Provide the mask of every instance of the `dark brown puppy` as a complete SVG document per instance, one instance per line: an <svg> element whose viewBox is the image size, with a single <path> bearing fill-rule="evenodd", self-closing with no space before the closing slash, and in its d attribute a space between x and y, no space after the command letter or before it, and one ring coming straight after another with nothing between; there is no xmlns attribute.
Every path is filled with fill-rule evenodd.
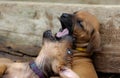
<svg viewBox="0 0 120 78"><path fill-rule="evenodd" d="M74 44L73 53L73 57L71 67L72 65L72 70L74 70L78 75L79 73L80 78L98 78L90 57L91 56L93 52L98 51L100 48L100 41L101 43L100 39L99 28L99 23L95 16L87 12L81 11L79 11L72 14L63 13L60 18L60 21L62 25L62 28L60 30L56 35L57 38L60 38L65 37L63 36L70 34L68 35L73 35L75 39Z"/></svg>
<svg viewBox="0 0 120 78"><path fill-rule="evenodd" d="M69 49L71 48L72 42L72 38L69 36L67 36L60 40L59 41L54 38L56 37L53 37L51 31L47 30L49 31L44 32L43 37L43 45L41 50L40 53L35 60L29 63L30 62L22 63L12 63L14 62L10 63L9 61L9 63L5 63L1 61L1 65L5 64L7 68L5 72L5 73L2 78L51 78L49 77L53 76L57 74L61 76L59 77L66 78L79 78L79 76L77 75L71 70L65 66L65 59L67 55L70 51ZM67 75L69 74L73 74L71 76Z"/></svg>

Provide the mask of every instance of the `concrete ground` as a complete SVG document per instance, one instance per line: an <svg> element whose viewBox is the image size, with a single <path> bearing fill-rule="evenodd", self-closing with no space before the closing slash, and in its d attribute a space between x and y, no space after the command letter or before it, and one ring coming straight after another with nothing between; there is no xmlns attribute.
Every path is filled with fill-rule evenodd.
<svg viewBox="0 0 120 78"><path fill-rule="evenodd" d="M56 3L63 3L67 4L71 3L78 4L98 4L111 5L119 5L120 4L120 0L0 0L1 1L26 1L31 2L29 1L38 2L43 2Z"/></svg>

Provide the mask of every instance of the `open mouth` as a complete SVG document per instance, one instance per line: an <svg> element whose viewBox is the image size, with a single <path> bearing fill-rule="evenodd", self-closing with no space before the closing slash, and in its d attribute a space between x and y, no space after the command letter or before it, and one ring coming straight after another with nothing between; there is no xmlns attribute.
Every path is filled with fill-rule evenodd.
<svg viewBox="0 0 120 78"><path fill-rule="evenodd" d="M72 15L71 14L63 13L60 17L59 19L62 26L58 33L56 35L57 38L59 38L63 37L67 35L72 35L72 29L73 31L72 26Z"/></svg>

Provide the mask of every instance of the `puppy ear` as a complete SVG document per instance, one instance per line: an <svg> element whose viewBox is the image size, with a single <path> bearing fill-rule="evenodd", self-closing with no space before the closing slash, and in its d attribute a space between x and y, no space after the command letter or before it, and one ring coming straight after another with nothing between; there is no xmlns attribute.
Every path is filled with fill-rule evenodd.
<svg viewBox="0 0 120 78"><path fill-rule="evenodd" d="M100 33L98 31L94 30L91 35L92 35L87 48L87 52L91 53L89 54L92 55L93 53L94 52L101 51L100 45L101 45Z"/></svg>

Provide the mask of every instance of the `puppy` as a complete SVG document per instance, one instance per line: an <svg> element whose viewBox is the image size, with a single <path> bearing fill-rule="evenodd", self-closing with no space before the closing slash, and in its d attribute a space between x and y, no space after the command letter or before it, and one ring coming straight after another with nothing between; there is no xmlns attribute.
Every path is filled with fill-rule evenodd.
<svg viewBox="0 0 120 78"><path fill-rule="evenodd" d="M63 13L60 18L60 20L62 27L58 33L56 35L57 38L59 39L69 34L69 35L73 35L74 37L73 55L71 66L72 70L76 72L81 78L98 78L96 72L92 63L91 56L93 53L94 52L100 51L100 43L101 43L99 31L99 23L96 17L93 15L87 12L82 11L78 11L72 14Z"/></svg>
<svg viewBox="0 0 120 78"><path fill-rule="evenodd" d="M5 73L2 78L50 78L52 76L56 75L60 75L60 77L65 78L79 78L79 76L73 72L73 71L66 67L65 66L65 61L64 61L67 55L68 55L68 51L70 54L70 50L72 43L72 38L69 36L67 36L60 40L59 41L54 38L56 37L53 37L51 31L49 30L45 32L44 31L43 38L43 45L39 55L38 56L35 60L28 63L29 62L23 63L5 63L5 64L7 67L6 71L5 72ZM73 74L71 76L67 75L69 74Z"/></svg>
<svg viewBox="0 0 120 78"><path fill-rule="evenodd" d="M2 78L2 76L5 72L5 71L7 68L6 64L9 63L13 63L13 61L9 59L5 58L0 58L0 78Z"/></svg>

